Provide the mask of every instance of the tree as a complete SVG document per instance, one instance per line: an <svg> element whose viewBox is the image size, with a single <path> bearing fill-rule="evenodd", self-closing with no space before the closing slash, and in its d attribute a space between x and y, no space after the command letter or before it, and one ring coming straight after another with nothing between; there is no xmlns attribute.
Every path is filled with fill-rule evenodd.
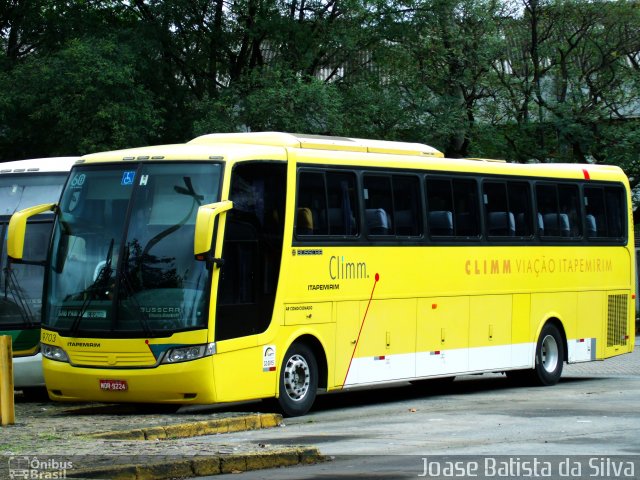
<svg viewBox="0 0 640 480"><path fill-rule="evenodd" d="M414 124L412 130L423 129L422 138L431 137L430 143L440 146L448 157L467 157L471 150L470 143L482 100L490 97L490 70L497 57L500 46L495 17L500 13L500 2L491 0L431 0L397 4L397 19L399 25L389 29L388 49L383 68L391 68L390 77L402 79L404 92L403 107L413 110Z"/></svg>
<svg viewBox="0 0 640 480"><path fill-rule="evenodd" d="M342 105L335 85L325 83L318 79L301 77L294 73L266 67L262 69L255 69L244 77L243 80L214 98L206 99L196 106L202 117L195 123L195 134L210 133L216 131L235 131L242 130L265 131L284 131L323 134L335 134L342 131Z"/></svg>
<svg viewBox="0 0 640 480"><path fill-rule="evenodd" d="M136 57L126 43L114 38L88 38L71 42L54 55L33 55L23 61L11 71L0 76L0 89L2 93L3 126L0 130L0 151L4 159L79 154L119 147L147 144L160 124L152 97L137 77Z"/></svg>
<svg viewBox="0 0 640 480"><path fill-rule="evenodd" d="M522 14L513 9L512 14L502 19L501 27L508 45L504 55L494 68L499 87L495 96L502 102L501 131L513 154L510 158L520 161L535 159L539 161L585 161L608 162L607 153L612 140L618 136L615 132L633 110L638 108L638 91L632 76L630 58L640 50L638 39L640 25L637 6L631 1L521 0Z"/></svg>

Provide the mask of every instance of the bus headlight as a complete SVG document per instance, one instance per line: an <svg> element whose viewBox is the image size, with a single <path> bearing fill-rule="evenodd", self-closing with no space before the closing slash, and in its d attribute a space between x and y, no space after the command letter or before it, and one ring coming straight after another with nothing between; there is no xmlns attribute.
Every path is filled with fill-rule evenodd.
<svg viewBox="0 0 640 480"><path fill-rule="evenodd" d="M59 347L46 344L41 344L41 350L43 357L53 360L63 362L69 362L69 357L63 349Z"/></svg>
<svg viewBox="0 0 640 480"><path fill-rule="evenodd" d="M176 363L194 360L215 354L216 352L215 343L207 343L209 344L194 345L169 349L161 362L165 364Z"/></svg>

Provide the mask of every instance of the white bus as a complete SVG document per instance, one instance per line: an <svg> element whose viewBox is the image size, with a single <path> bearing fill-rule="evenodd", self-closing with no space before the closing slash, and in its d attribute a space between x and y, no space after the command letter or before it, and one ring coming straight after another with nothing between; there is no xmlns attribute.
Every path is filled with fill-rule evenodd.
<svg viewBox="0 0 640 480"><path fill-rule="evenodd" d="M49 243L53 219L53 214L41 214L30 220L27 232L30 242L23 261L19 263L8 263L6 244L7 228L10 218L15 212L41 203L57 201L70 169L78 157L57 157L23 160L0 163L0 234L3 241L0 245L0 335L11 335L14 360L14 384L16 389L22 390L27 396L45 393L39 345L44 264Z"/></svg>

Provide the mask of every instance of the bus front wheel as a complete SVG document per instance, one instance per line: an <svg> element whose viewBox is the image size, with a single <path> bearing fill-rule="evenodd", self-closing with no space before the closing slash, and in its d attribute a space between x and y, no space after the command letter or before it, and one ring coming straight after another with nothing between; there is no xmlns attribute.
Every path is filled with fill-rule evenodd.
<svg viewBox="0 0 640 480"><path fill-rule="evenodd" d="M317 362L313 353L307 345L300 343L293 343L285 354L280 370L278 403L283 413L289 417L303 415L309 411L316 397L318 381L318 371Z"/></svg>

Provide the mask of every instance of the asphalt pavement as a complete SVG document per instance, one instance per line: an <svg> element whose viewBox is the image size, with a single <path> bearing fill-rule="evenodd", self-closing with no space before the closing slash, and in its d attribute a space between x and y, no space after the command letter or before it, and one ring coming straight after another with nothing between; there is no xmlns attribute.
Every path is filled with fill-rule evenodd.
<svg viewBox="0 0 640 480"><path fill-rule="evenodd" d="M501 374L461 377L447 390L426 395L408 386L358 391L320 397L308 416L284 420L272 411L267 401L212 407L184 407L171 415L149 406L30 402L16 396L16 425L1 428L0 437L0 478L74 478L167 478L208 477L232 472L236 478L348 478L363 477L380 470L382 478L391 478L408 465L412 476L418 476L424 454L443 455L527 454L549 455L603 452L607 455L640 455L637 433L640 424L628 415L640 418L640 351L599 362L566 365L560 385L546 389L512 388ZM603 423L594 434L592 426Z"/></svg>

